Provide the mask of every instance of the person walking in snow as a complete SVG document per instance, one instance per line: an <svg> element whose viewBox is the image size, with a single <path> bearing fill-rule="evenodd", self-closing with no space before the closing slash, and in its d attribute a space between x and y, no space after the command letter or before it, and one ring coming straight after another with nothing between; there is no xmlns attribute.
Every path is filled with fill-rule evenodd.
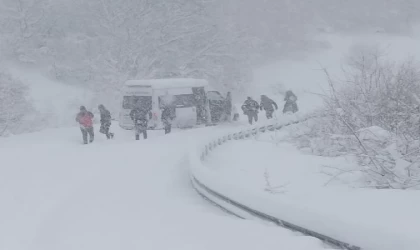
<svg viewBox="0 0 420 250"><path fill-rule="evenodd" d="M273 117L274 107L276 111L277 109L278 111L278 105L273 100L269 98L265 95L261 95L261 99L260 110L265 110L267 119L272 119Z"/></svg>
<svg viewBox="0 0 420 250"><path fill-rule="evenodd" d="M134 124L135 135L135 139L139 141L140 134L143 134L143 138L147 140L147 134L148 122L151 118L152 120L152 115L151 111L143 107L142 108L140 104L136 104L138 105L130 112L130 116Z"/></svg>
<svg viewBox="0 0 420 250"><path fill-rule="evenodd" d="M76 121L79 123L82 134L83 142L84 144L88 144L88 134L89 136L89 143L92 143L94 139L93 119L94 117L93 113L87 110L85 106L81 106L80 108L80 112L78 113L76 117Z"/></svg>
<svg viewBox="0 0 420 250"><path fill-rule="evenodd" d="M114 135L115 134L108 132L110 131L111 121L112 118L111 117L110 111L106 109L104 105L100 104L98 107L100 114L100 120L101 126L99 132L105 134L107 138L108 139L112 139Z"/></svg>
<svg viewBox="0 0 420 250"><path fill-rule="evenodd" d="M283 113L291 112L295 113L298 111L298 107L296 101L297 101L297 97L290 89L288 92L287 90L284 100L286 102L284 106Z"/></svg>
<svg viewBox="0 0 420 250"><path fill-rule="evenodd" d="M171 129L173 121L176 117L176 109L175 105L167 104L165 104L163 108L162 114L161 117L162 122L164 125L165 134L167 134L171 133Z"/></svg>
<svg viewBox="0 0 420 250"><path fill-rule="evenodd" d="M238 113L237 109L235 105L232 105L233 118L233 122L234 120L235 122L239 120L239 111Z"/></svg>
<svg viewBox="0 0 420 250"><path fill-rule="evenodd" d="M229 121L227 122L231 122L232 120L232 108L233 110L232 99L231 92L228 92L224 103L224 109L226 118L225 120Z"/></svg>
<svg viewBox="0 0 420 250"><path fill-rule="evenodd" d="M249 124L253 125L252 124L254 119L256 123L258 120L258 114L259 106L258 102L257 102L250 97L247 97L247 99L241 107L245 115L249 116L248 117Z"/></svg>

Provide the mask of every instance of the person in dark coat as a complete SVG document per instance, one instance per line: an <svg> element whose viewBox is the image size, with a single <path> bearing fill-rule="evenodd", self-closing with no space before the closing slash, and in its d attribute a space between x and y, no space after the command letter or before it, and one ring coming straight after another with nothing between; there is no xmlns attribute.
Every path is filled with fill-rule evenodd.
<svg viewBox="0 0 420 250"><path fill-rule="evenodd" d="M81 106L80 108L80 112L78 113L76 117L76 121L79 123L82 134L83 142L84 144L88 144L88 134L89 136L89 142L92 143L94 139L93 119L94 117L93 113L88 111L87 110L85 106Z"/></svg>
<svg viewBox="0 0 420 250"><path fill-rule="evenodd" d="M297 100L297 96L290 90L286 92L285 97L284 99L285 103L283 111L283 113L291 112L295 113L298 111L298 107L296 102Z"/></svg>
<svg viewBox="0 0 420 250"><path fill-rule="evenodd" d="M175 105L167 104L165 105L164 105L161 117L162 123L164 124L165 134L169 134L171 132L171 128L173 120L176 118L176 109Z"/></svg>
<svg viewBox="0 0 420 250"><path fill-rule="evenodd" d="M269 98L265 95L261 95L261 99L260 110L265 110L267 119L272 119L273 117L274 107L276 111L277 109L278 111L278 105L273 100Z"/></svg>
<svg viewBox="0 0 420 250"><path fill-rule="evenodd" d="M235 105L232 105L233 118L233 122L234 120L235 122L239 120L239 114Z"/></svg>
<svg viewBox="0 0 420 250"><path fill-rule="evenodd" d="M256 123L258 120L258 114L259 106L258 102L254 100L250 97L247 97L247 99L241 107L244 113L244 114L248 116L248 120L251 125L252 125L254 119Z"/></svg>
<svg viewBox="0 0 420 250"><path fill-rule="evenodd" d="M232 118L232 108L233 110L232 99L231 92L228 92L225 100L224 111L225 111L226 119L229 122L231 122Z"/></svg>
<svg viewBox="0 0 420 250"><path fill-rule="evenodd" d="M109 111L109 110L106 109L104 105L100 104L98 107L100 114L100 124L101 122L100 132L106 135L107 139L109 139L113 138L114 134L109 132L111 124L111 115Z"/></svg>
<svg viewBox="0 0 420 250"><path fill-rule="evenodd" d="M130 112L130 118L133 120L135 133L135 139L139 141L140 134L143 134L143 138L147 140L147 135L148 121L152 118L152 114L150 110L147 110L139 105Z"/></svg>

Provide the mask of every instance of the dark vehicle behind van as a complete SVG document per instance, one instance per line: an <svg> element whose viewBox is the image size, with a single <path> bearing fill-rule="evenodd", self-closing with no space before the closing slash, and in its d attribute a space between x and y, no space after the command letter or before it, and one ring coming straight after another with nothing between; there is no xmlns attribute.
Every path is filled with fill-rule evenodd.
<svg viewBox="0 0 420 250"><path fill-rule="evenodd" d="M226 104L226 98L221 95L220 92L216 91L209 91L208 90L207 95L209 102L211 119L212 123L216 123L221 122L221 118L222 118L225 111L224 108Z"/></svg>

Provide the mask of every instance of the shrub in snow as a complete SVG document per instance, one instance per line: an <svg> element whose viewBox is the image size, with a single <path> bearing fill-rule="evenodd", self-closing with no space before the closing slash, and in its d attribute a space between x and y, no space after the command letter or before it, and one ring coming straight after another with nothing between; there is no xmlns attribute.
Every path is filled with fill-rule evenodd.
<svg viewBox="0 0 420 250"><path fill-rule="evenodd" d="M319 113L319 117L299 126L299 129L294 131L293 135L297 140L299 147L315 154L325 156L354 156L357 160L359 168L353 170L362 172L368 186L379 188L412 188L420 186L420 166L419 162L420 154L419 146L420 132L419 120L420 72L414 61L407 61L400 64L385 63L377 53L367 54L363 52L360 56L352 57L348 66L345 70L345 78L343 82L337 83L333 81L325 70L330 85L329 94L324 96L326 108Z"/></svg>
<svg viewBox="0 0 420 250"><path fill-rule="evenodd" d="M292 128L288 139L297 144L300 150L309 153L321 156L330 157L345 157L356 163L353 168L328 167L327 173L337 179L337 176L356 172L362 174L362 186L366 187L383 188L397 188L402 189L413 188L417 188L419 184L420 176L418 160L418 146L416 151L417 156L413 157L414 154L404 154L398 140L398 136L376 126L359 130L355 135L349 134L340 134L328 133L326 128L335 121L330 117L322 117L297 125ZM413 142L413 148L419 143Z"/></svg>

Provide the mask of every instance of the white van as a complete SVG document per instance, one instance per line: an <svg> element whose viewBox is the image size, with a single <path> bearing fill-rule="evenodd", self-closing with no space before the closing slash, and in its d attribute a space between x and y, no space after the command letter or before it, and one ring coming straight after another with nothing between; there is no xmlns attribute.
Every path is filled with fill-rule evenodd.
<svg viewBox="0 0 420 250"><path fill-rule="evenodd" d="M174 79L162 79L140 80L130 80L125 82L122 93L122 98L121 109L119 117L119 126L125 129L132 129L134 126L129 114L138 104L145 108L152 111L153 116L149 123L149 129L162 129L163 125L161 119L161 115L165 98L170 97L173 103L176 107L176 118L172 126L181 128L192 127L198 124L205 123L210 120L209 104L206 95L206 89L208 85L207 81L203 79L180 78ZM205 112L206 121L201 121L200 117L204 117L199 112Z"/></svg>

